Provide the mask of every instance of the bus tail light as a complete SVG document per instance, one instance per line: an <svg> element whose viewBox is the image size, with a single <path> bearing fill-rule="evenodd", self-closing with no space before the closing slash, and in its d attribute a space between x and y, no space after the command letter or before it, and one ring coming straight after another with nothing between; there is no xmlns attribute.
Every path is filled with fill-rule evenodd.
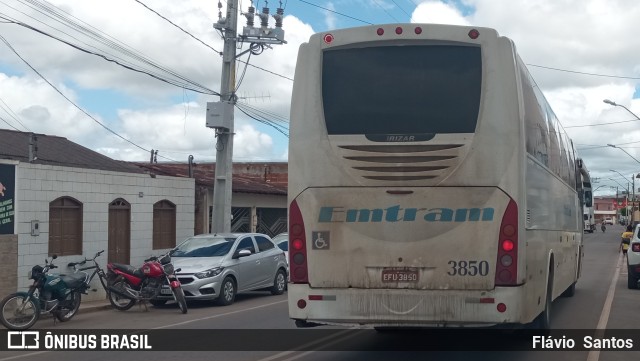
<svg viewBox="0 0 640 361"><path fill-rule="evenodd" d="M495 286L513 286L517 284L518 225L518 213L517 204L511 199L503 216L500 228L498 250L495 277Z"/></svg>
<svg viewBox="0 0 640 361"><path fill-rule="evenodd" d="M633 243L631 248L633 252L640 252L640 243Z"/></svg>
<svg viewBox="0 0 640 361"><path fill-rule="evenodd" d="M292 283L308 283L307 247L306 246L306 236L303 218L297 202L295 200L290 204L289 215L289 231L290 243L289 251L290 279Z"/></svg>

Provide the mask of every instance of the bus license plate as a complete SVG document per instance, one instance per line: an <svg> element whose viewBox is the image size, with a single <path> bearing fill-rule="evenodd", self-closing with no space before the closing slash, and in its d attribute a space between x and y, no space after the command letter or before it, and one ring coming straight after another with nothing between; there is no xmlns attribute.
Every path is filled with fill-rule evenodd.
<svg viewBox="0 0 640 361"><path fill-rule="evenodd" d="M172 294L172 290L171 289L167 287L168 288L162 288L160 293L163 294L168 295Z"/></svg>
<svg viewBox="0 0 640 361"><path fill-rule="evenodd" d="M404 268L384 268L382 271L382 282L419 282L419 273L418 269Z"/></svg>

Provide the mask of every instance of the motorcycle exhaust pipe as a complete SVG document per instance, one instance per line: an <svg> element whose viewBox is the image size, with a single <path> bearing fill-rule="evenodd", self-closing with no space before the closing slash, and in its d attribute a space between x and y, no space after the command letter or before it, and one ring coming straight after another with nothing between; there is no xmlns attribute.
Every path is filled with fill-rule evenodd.
<svg viewBox="0 0 640 361"><path fill-rule="evenodd" d="M111 286L109 286L108 289L109 292L114 293L119 296L133 300L134 300L138 299L134 296L133 295L122 292L121 291L116 289Z"/></svg>

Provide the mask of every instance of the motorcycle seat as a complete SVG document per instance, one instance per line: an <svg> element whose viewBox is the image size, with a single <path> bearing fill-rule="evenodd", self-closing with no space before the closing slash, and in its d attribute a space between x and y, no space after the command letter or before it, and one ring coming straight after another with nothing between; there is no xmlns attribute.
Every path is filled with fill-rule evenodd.
<svg viewBox="0 0 640 361"><path fill-rule="evenodd" d="M74 274L64 275L60 275L62 281L66 284L68 288L76 288L80 287L84 283L86 276L85 274L81 273L72 273Z"/></svg>
<svg viewBox="0 0 640 361"><path fill-rule="evenodd" d="M133 275L142 278L144 275L141 270L134 267L130 265L116 263L112 263L113 268L117 269L127 274Z"/></svg>

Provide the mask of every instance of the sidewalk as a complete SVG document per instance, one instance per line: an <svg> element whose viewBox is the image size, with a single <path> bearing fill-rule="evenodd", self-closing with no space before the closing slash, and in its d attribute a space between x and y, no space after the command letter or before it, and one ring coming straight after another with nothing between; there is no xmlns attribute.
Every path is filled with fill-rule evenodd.
<svg viewBox="0 0 640 361"><path fill-rule="evenodd" d="M98 300L86 301L82 300L80 306L79 310L78 312L83 314L101 311L104 310L111 309L112 307L108 300Z"/></svg>

